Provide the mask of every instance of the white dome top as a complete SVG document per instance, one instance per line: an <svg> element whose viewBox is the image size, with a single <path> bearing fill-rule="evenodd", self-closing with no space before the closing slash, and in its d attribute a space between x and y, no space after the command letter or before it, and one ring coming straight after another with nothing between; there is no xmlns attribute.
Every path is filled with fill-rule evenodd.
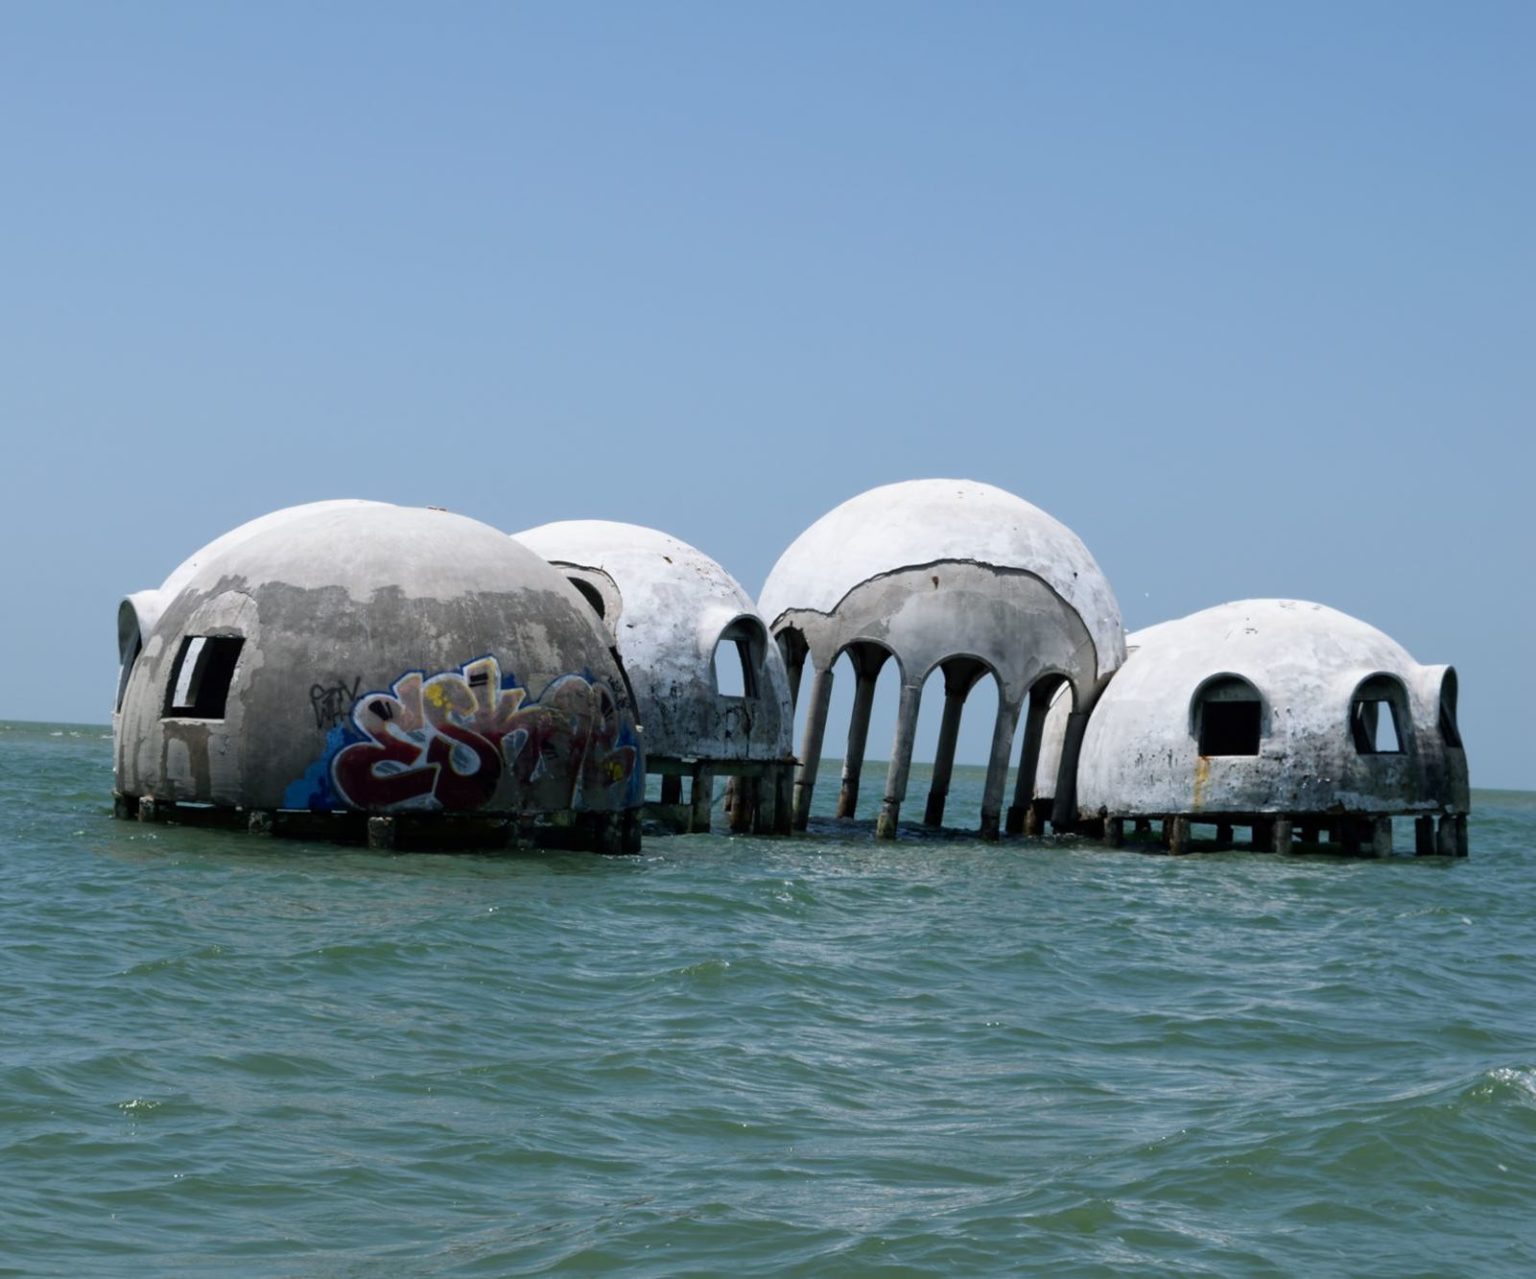
<svg viewBox="0 0 1536 1279"><path fill-rule="evenodd" d="M1146 660L1129 661L1116 678L1117 700L1139 687L1143 696L1166 688L1187 698L1201 681L1218 671L1242 675L1256 683L1295 692L1332 682L1341 671L1370 670L1401 673L1417 666L1410 654L1387 634L1352 616L1320 604L1296 600L1258 599L1224 603L1178 619L1149 626L1126 637L1130 654L1146 653Z"/></svg>
<svg viewBox="0 0 1536 1279"><path fill-rule="evenodd" d="M830 614L850 591L868 580L901 569L945 561L958 561L1027 571L1042 579L1080 615L1104 662L1119 653L1123 635L1119 607L1105 577L1081 539L1066 526L1036 506L998 487L970 480L924 479L877 487L848 500L818 520L788 547L770 573L760 599L762 614L772 624L791 608Z"/></svg>
<svg viewBox="0 0 1536 1279"><path fill-rule="evenodd" d="M158 591L166 600L175 596L197 573L200 567L254 537L325 512L366 506L386 506L390 504L363 499L327 499L280 509L255 518L221 535L189 556L169 574Z"/></svg>
<svg viewBox="0 0 1536 1279"><path fill-rule="evenodd" d="M680 628L695 633L705 655L710 654L722 628L742 614L756 615L756 605L737 581L718 563L694 547L659 530L622 522L599 520L556 521L513 534L514 539L548 561L604 572L621 591L624 647L627 654L636 639L665 646L667 633L675 636Z"/></svg>

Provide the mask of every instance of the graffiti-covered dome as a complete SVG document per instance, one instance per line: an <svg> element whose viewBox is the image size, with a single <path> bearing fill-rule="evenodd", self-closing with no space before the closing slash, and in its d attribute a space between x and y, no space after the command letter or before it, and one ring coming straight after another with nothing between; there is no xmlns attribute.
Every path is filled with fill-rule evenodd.
<svg viewBox="0 0 1536 1279"><path fill-rule="evenodd" d="M544 561L488 525L443 511L361 502L335 502L292 508L244 525L191 557L160 590L129 597L119 615L124 664L116 737L118 791L124 796L269 810L511 814L622 810L639 804L643 777L632 707L606 633L576 591Z"/></svg>

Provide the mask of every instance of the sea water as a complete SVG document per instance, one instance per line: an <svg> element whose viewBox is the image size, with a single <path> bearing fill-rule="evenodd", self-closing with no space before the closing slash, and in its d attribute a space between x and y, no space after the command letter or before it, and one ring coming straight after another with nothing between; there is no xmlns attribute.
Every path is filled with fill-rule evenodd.
<svg viewBox="0 0 1536 1279"><path fill-rule="evenodd" d="M1468 860L1208 853L1179 859L1052 839L983 844L961 832L882 843L822 817L805 838L652 837L640 856L394 854L111 820L110 742L103 728L0 724L0 1274L33 1276L972 1275L1531 1276L1536 1259L1536 795L1476 791ZM952 811L975 816L981 772L958 769Z"/></svg>

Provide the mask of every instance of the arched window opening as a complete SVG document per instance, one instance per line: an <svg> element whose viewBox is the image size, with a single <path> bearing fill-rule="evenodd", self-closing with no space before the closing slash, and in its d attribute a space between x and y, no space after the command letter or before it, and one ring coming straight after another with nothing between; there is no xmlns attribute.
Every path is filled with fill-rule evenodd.
<svg viewBox="0 0 1536 1279"><path fill-rule="evenodd" d="M244 638L232 636L189 636L184 638L173 666L168 686L164 715L204 719L221 719L225 717L228 696Z"/></svg>
<svg viewBox="0 0 1536 1279"><path fill-rule="evenodd" d="M142 650L142 638L138 614L131 601L124 599L118 608L118 639L120 658L120 668L115 705L116 711L121 711L129 679L134 665Z"/></svg>
<svg viewBox="0 0 1536 1279"><path fill-rule="evenodd" d="M599 591L590 582L578 577L572 576L567 579L600 618L605 618L605 607L603 599Z"/></svg>
<svg viewBox="0 0 1536 1279"><path fill-rule="evenodd" d="M1258 690L1247 680L1236 676L1223 676L1209 681L1197 691L1193 714L1193 729L1198 741L1199 754L1203 756L1257 756L1260 752L1263 723L1263 702Z"/></svg>
<svg viewBox="0 0 1536 1279"><path fill-rule="evenodd" d="M758 672L764 641L761 628L751 620L743 618L734 622L723 631L716 645L712 658L712 666L717 694L728 697L755 698L758 694Z"/></svg>
<svg viewBox="0 0 1536 1279"><path fill-rule="evenodd" d="M1448 669L1442 681L1439 702L1439 730L1443 741L1446 746L1459 749L1463 747L1457 722L1458 679L1454 669Z"/></svg>
<svg viewBox="0 0 1536 1279"><path fill-rule="evenodd" d="M1399 754L1404 752L1404 732L1406 724L1406 700L1400 685L1389 677L1381 676L1365 680L1355 692L1350 711L1350 728L1356 752L1363 755Z"/></svg>

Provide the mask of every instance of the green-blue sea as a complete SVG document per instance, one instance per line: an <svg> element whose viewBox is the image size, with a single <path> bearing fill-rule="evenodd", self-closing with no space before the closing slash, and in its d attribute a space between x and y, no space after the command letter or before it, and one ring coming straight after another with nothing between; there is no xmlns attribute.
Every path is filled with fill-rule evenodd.
<svg viewBox="0 0 1536 1279"><path fill-rule="evenodd" d="M817 820L806 838L655 837L633 858L576 854L398 855L111 819L111 743L104 728L0 723L0 1274L33 1276L802 1275L1532 1276L1536 1257L1536 794L1476 792L1468 860L1213 853L1174 859L1060 838L985 845L958 831L875 844L868 825ZM974 820L981 775L960 769L951 798L956 822Z"/></svg>

